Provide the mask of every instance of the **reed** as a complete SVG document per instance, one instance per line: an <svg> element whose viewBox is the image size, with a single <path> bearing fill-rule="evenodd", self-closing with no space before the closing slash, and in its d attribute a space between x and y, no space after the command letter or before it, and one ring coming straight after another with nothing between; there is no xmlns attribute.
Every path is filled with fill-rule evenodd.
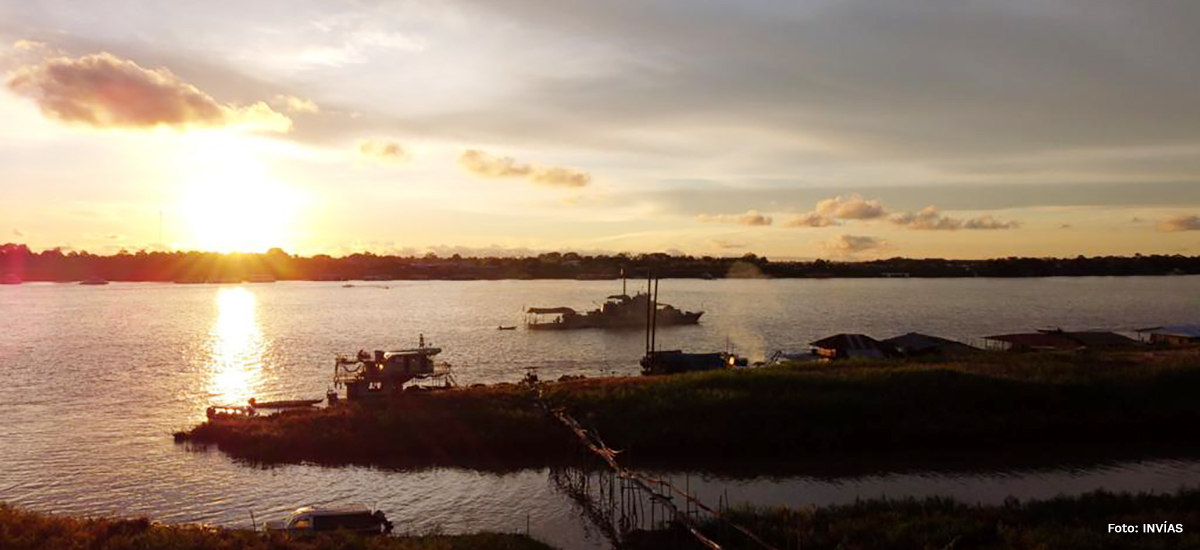
<svg viewBox="0 0 1200 550"><path fill-rule="evenodd" d="M184 525L168 525L153 523L145 519L80 518L38 513L0 503L0 548L7 550L118 550L141 549L168 550L481 550L548 550L553 547L524 535L492 533L390 537L365 537L342 532L329 534L295 535Z"/></svg>
<svg viewBox="0 0 1200 550"><path fill-rule="evenodd" d="M1062 497L1041 501L1020 502L1015 500L992 506L971 505L943 498L862 501L849 505L818 508L734 508L726 518L751 530L776 548L868 550L965 548L995 550L1052 548L1058 550L1200 548L1200 534L1192 527L1200 522L1200 490L1191 489L1172 494L1118 494L1095 492L1076 497ZM627 550L658 548L699 548L692 537L677 529L658 532L642 532L631 538ZM701 530L728 550L761 550L761 546L712 519ZM1144 524L1180 526L1182 532L1144 533ZM1134 525L1140 529L1137 534L1109 532L1108 524Z"/></svg>
<svg viewBox="0 0 1200 550"><path fill-rule="evenodd" d="M623 450L622 460L639 466L661 462L676 468L733 460L798 460L840 453L881 455L910 452L1015 451L1053 446L1109 450L1171 446L1200 448L1200 439L1190 427L1200 422L1200 350L1076 354L1028 354L986 353L948 361L869 361L822 365L796 365L671 376L584 379L542 384L545 400L565 409L586 427L597 430L611 447ZM562 427L544 415L522 386L501 385L433 393L413 393L380 407L339 407L252 418L219 418L196 427L185 436L193 442L214 443L237 457L266 462L372 463L405 466L451 465L514 468L580 461L583 455Z"/></svg>

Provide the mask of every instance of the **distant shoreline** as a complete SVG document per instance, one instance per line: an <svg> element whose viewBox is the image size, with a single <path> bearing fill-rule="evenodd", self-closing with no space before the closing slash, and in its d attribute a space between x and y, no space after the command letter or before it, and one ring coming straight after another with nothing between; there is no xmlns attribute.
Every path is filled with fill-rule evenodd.
<svg viewBox="0 0 1200 550"><path fill-rule="evenodd" d="M337 258L325 255L307 257L290 255L278 249L265 253L145 252L106 255L50 250L34 253L24 245L0 244L0 280L11 283L104 281L201 283L210 282L265 282L289 280L328 281L513 280L616 280L625 276L633 280L649 276L672 279L843 278L1014 278L1043 277L1200 275L1200 256L1165 255L1056 258L1002 258L975 260L893 258L865 261L775 261L749 253L739 257L683 256L660 253L631 255L593 256L556 252L518 258L441 256L408 257L355 254Z"/></svg>

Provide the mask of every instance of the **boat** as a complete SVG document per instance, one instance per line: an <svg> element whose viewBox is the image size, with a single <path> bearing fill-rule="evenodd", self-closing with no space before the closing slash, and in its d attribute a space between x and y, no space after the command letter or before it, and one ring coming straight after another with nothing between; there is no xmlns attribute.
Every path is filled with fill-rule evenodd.
<svg viewBox="0 0 1200 550"><path fill-rule="evenodd" d="M6 273L0 280L0 284L9 285L18 285L23 283L20 277L14 273Z"/></svg>
<svg viewBox="0 0 1200 550"><path fill-rule="evenodd" d="M102 278L97 277L93 277L84 280L79 283L81 285L87 285L91 286L106 285L110 282Z"/></svg>
<svg viewBox="0 0 1200 550"><path fill-rule="evenodd" d="M264 529L268 531L280 531L294 533L327 532L342 530L359 534L386 534L392 531L393 525L382 511L377 510L373 511L366 505L356 505L325 507L307 506L296 509L281 521L269 521L264 524Z"/></svg>
<svg viewBox="0 0 1200 550"><path fill-rule="evenodd" d="M449 363L435 363L433 359L442 349L429 345L421 334L416 348L389 351L377 350L372 353L361 350L353 356L336 356L333 383L334 388L327 395L330 405L336 405L341 399L336 389L345 388L345 399L350 402L363 401L374 401L399 395L407 389L441 389L454 387L456 383Z"/></svg>
<svg viewBox="0 0 1200 550"><path fill-rule="evenodd" d="M603 329L620 329L624 328L641 329L646 328L651 318L660 326L686 325L697 325L704 311L685 311L668 304L662 304L652 300L649 292L643 293L639 292L630 297L624 290L624 280L621 294L608 296L605 303L598 309L580 313L569 307L531 307L526 310L526 327L532 330L565 330L598 328Z"/></svg>
<svg viewBox="0 0 1200 550"><path fill-rule="evenodd" d="M251 275L247 278L247 282L252 283L274 283L278 280L273 275L267 274L255 274Z"/></svg>
<svg viewBox="0 0 1200 550"><path fill-rule="evenodd" d="M272 409L295 408L309 407L317 404L323 401L322 399L309 399L283 400L259 402L255 398L251 398L248 402L250 407L261 409Z"/></svg>
<svg viewBox="0 0 1200 550"><path fill-rule="evenodd" d="M659 316L662 311L658 306L658 280L654 279L652 287L648 278L646 298L651 301L648 310L649 321L645 326L646 335L645 339L646 347L645 354L640 362L643 375L665 375L716 370L746 366L747 361L729 352L690 353L679 350L661 351L657 349L656 335Z"/></svg>
<svg viewBox="0 0 1200 550"><path fill-rule="evenodd" d="M506 331L511 330L516 330L517 326L506 326L502 325L497 327L498 330Z"/></svg>

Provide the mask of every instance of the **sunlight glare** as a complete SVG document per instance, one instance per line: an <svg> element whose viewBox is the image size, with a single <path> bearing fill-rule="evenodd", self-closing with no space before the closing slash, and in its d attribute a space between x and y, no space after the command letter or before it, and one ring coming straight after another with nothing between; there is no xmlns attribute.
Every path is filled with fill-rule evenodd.
<svg viewBox="0 0 1200 550"><path fill-rule="evenodd" d="M209 390L221 404L244 405L259 390L262 383L263 351L263 339L256 315L256 296L244 287L221 288L216 295L217 315L211 334L211 367L212 376Z"/></svg>

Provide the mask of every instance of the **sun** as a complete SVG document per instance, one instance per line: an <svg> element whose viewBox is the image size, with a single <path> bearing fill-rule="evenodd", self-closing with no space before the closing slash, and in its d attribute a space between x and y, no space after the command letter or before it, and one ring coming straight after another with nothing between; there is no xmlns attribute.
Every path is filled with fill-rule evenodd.
<svg viewBox="0 0 1200 550"><path fill-rule="evenodd" d="M207 251L224 252L263 252L274 247L285 248L291 246L298 201L296 191L272 175L269 164L251 148L235 146L227 139L212 143L203 143L196 155L192 173L186 175L180 205L186 225L188 246Z"/></svg>

